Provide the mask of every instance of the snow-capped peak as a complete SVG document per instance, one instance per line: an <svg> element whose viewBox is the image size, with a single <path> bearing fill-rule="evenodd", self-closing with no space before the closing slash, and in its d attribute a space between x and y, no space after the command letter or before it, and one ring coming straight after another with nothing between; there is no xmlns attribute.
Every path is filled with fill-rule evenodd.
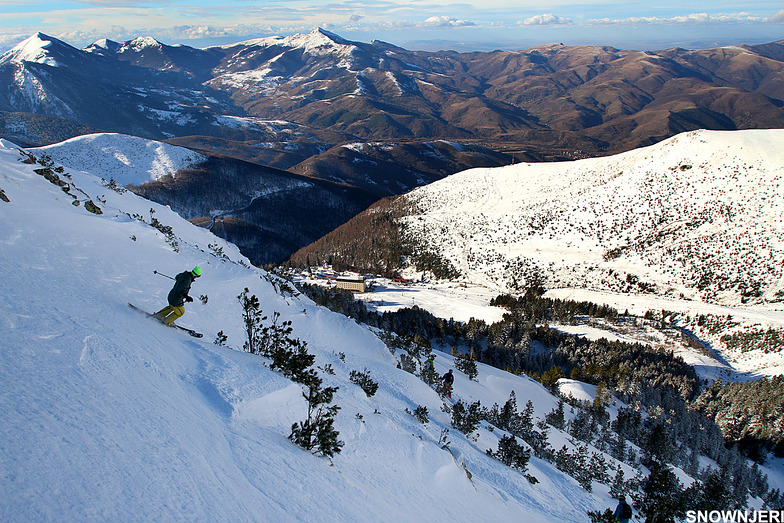
<svg viewBox="0 0 784 523"><path fill-rule="evenodd" d="M55 67L59 65L57 61L50 52L53 45L57 40L40 32L26 39L10 50L0 56L0 64L7 62L21 63L24 62L32 62L39 63Z"/></svg>
<svg viewBox="0 0 784 523"><path fill-rule="evenodd" d="M300 33L284 37L280 36L269 37L242 42L243 45L274 46L273 45L284 47L301 49L309 54L322 55L332 53L336 53L342 56L347 56L353 52L357 47L355 43L344 39L337 35L321 28L316 28L306 34Z"/></svg>
<svg viewBox="0 0 784 523"><path fill-rule="evenodd" d="M92 52L102 50L107 50L112 52L116 52L121 46L121 44L117 42L105 38L97 41L93 43L89 46L83 49L87 52Z"/></svg>
<svg viewBox="0 0 784 523"><path fill-rule="evenodd" d="M146 37L138 37L128 42L123 45L123 50L130 50L138 52L148 48L153 48L160 49L162 46L162 44L153 38L148 36Z"/></svg>

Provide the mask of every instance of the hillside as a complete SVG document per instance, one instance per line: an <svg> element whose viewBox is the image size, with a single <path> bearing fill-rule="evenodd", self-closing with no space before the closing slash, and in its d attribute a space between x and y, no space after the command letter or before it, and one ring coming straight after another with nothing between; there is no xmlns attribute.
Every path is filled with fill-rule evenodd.
<svg viewBox="0 0 784 523"><path fill-rule="evenodd" d="M449 424L437 394L414 376L396 368L395 359L374 334L351 320L316 307L307 299L277 293L264 272L249 267L236 248L189 224L164 206L108 189L93 175L76 171L58 176L71 195L32 170L39 167L20 163L17 149L2 141L0 189L3 193L0 261L4 340L0 349L1 411L0 484L0 520L13 521L41 519L250 520L303 521L488 519L506 521L585 521L585 510L601 509L612 502L600 488L593 495L546 463L533 457L529 470L541 483L532 486L524 476L485 454L486 448L495 447L500 436L482 428L474 441L456 432L450 436L452 450L473 475L469 478L450 453L438 446L439 432ZM244 336L238 295L245 286L258 296L265 313L279 312L315 356L319 369L333 367L334 375L319 370L327 385L340 387L334 401L341 407L335 422L345 447L334 459L318 458L287 440L292 424L307 416L300 386L267 368L267 359L240 351ZM162 305L171 283L153 270L173 274L199 264L205 275L194 283L192 295L209 298L191 303L180 322L206 334L201 341L153 322L127 307L127 300L151 311ZM520 397L533 399L541 416L556 402L538 383L488 368L480 382L459 379L460 397L502 403L514 388ZM365 369L380 385L372 399L348 379L349 371ZM427 405L432 420L424 426L403 410ZM151 207L159 223L172 227L168 239L147 217ZM219 330L228 336L227 347L211 343ZM86 210L87 198L101 209L99 216ZM439 357L438 371L445 370L451 357Z"/></svg>
<svg viewBox="0 0 784 523"><path fill-rule="evenodd" d="M674 314L676 323L737 370L777 375L784 366L782 299L784 295L784 225L782 183L781 131L688 132L654 146L611 157L568 162L528 164L465 171L398 197L381 201L325 237L295 253L289 262L300 267L326 262L345 268L413 279L445 278L487 288L489 293L522 293L531 286L542 286L550 297L605 304L641 315L649 311Z"/></svg>
<svg viewBox="0 0 784 523"><path fill-rule="evenodd" d="M615 506L610 491L631 490L641 501L651 499L653 480L640 482L664 456L646 441L649 420L666 419L669 411L659 408L617 436L611 432L630 412L625 404L573 379L558 382L572 404L558 415L560 400L535 380L479 363L475 377L456 371L454 398L443 397L409 368L421 341L412 345L315 305L280 278L251 267L236 247L185 221L167 207L146 200L87 172L69 171L2 140L0 150L1 287L5 342L0 347L0 412L1 520L129 520L424 521L461 520L586 522L588 512ZM678 422L680 439L699 446L671 448L666 452L704 479L696 483L682 468L664 468L684 486L673 485L675 495L691 484L683 500L705 499L714 468L730 475L725 490L739 506L780 508L781 496L768 489L782 487L780 465L750 467L732 448L725 450L720 429L691 411ZM277 359L243 351L248 324L240 295L258 297L264 325L313 356L312 369L327 388L336 387L334 422L339 451L321 457L296 446L289 435L309 415L301 380ZM156 323L125 305L129 301L152 312L164 304L171 282L161 273L172 275L198 264L204 271L191 290L194 300L178 323L204 333L201 340ZM633 350L670 370L687 368L681 360L636 345ZM436 349L435 374L460 366L460 359ZM585 424L602 423L601 436ZM682 398L669 397L670 404L684 406ZM594 401L591 408L573 398Z"/></svg>
<svg viewBox="0 0 784 523"><path fill-rule="evenodd" d="M312 157L294 166L291 171L315 178L328 180L362 188L380 198L407 192L412 189L432 182L454 173L474 167L496 167L512 163L515 157L475 145L466 145L441 140L428 142L381 143L377 142L366 143L356 142L334 147L323 153Z"/></svg>
<svg viewBox="0 0 784 523"><path fill-rule="evenodd" d="M368 209L367 216L378 215L390 207L404 244L420 253L434 253L470 281L512 290L539 283L547 288L571 287L618 292L638 292L728 304L778 302L784 297L782 197L781 130L724 132L689 132L656 145L611 157L556 163L522 164L492 169L471 169L418 189L381 208ZM361 268L359 264L339 257L339 242L333 251L320 251L318 245L300 252L294 260L307 253L316 259L330 257Z"/></svg>
<svg viewBox="0 0 784 523"><path fill-rule="evenodd" d="M232 242L256 265L279 262L286 259L292 252L329 232L371 204L376 199L367 192L342 184L309 178L284 171L224 157L202 154L185 148L132 136L108 133L81 136L59 143L30 150L37 154L46 153L57 163L70 169L92 172L109 182L113 182L153 201L169 206L180 215Z"/></svg>

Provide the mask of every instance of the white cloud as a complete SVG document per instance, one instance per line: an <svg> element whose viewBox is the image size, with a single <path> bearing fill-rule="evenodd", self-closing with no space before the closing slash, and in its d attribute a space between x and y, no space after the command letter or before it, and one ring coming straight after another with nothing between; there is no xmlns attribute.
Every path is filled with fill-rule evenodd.
<svg viewBox="0 0 784 523"><path fill-rule="evenodd" d="M782 9L767 19L768 22L775 23L784 23L784 9Z"/></svg>
<svg viewBox="0 0 784 523"><path fill-rule="evenodd" d="M716 14L712 15L707 13L694 13L669 17L631 17L620 19L607 18L593 19L584 22L588 25L643 25L666 24L670 25L683 24L708 24L762 22L766 19L753 16L745 12L738 13ZM782 19L784 22L784 10L782 10Z"/></svg>
<svg viewBox="0 0 784 523"><path fill-rule="evenodd" d="M0 35L0 53L15 46L30 36L29 32L26 34L14 33Z"/></svg>
<svg viewBox="0 0 784 523"><path fill-rule="evenodd" d="M429 27L460 27L471 26L476 25L472 22L467 20L460 20L447 16L431 16L424 21L422 25Z"/></svg>
<svg viewBox="0 0 784 523"><path fill-rule="evenodd" d="M518 25L571 25L573 20L559 17L551 13L546 13L544 14L536 15L525 19L525 20L518 22Z"/></svg>

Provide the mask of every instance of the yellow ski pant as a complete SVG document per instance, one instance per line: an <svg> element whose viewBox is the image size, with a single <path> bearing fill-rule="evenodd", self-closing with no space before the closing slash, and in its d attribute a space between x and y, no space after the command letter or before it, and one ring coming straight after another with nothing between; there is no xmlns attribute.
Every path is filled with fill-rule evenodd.
<svg viewBox="0 0 784 523"><path fill-rule="evenodd" d="M184 306L173 306L169 305L158 312L154 315L161 319L164 324L171 325L176 320L183 315L185 311Z"/></svg>

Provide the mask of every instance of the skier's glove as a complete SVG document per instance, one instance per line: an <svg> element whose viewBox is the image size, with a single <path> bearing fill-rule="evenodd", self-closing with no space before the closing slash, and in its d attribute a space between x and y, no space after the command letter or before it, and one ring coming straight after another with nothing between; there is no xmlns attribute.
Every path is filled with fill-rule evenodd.
<svg viewBox="0 0 784 523"><path fill-rule="evenodd" d="M186 296L185 300L187 301L185 302L192 302L193 300L193 298L189 296Z"/></svg>

